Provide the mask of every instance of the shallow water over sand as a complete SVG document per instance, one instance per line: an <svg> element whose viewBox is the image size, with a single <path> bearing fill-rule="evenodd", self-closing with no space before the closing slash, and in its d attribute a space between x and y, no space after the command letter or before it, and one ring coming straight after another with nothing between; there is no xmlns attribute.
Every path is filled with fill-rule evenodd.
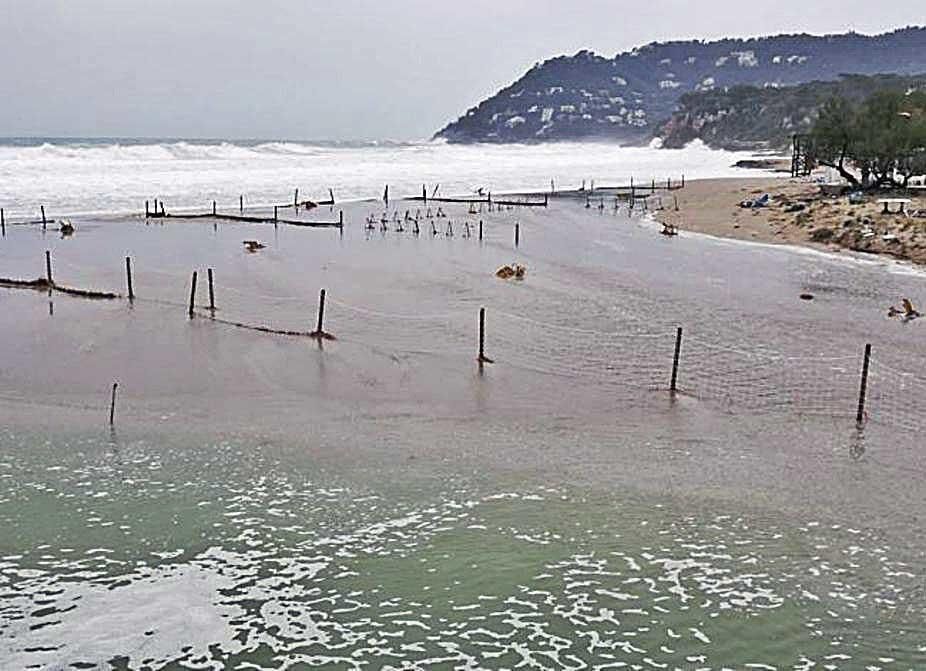
<svg viewBox="0 0 926 671"><path fill-rule="evenodd" d="M889 265L688 237L664 239L644 221L563 198L548 209L468 214L464 206L445 206L449 220L422 220L421 236L380 230L381 203L348 204L345 231L203 222L83 221L69 240L17 226L0 243L0 276L39 277L50 248L57 282L123 292L125 254L133 256L137 302L90 302L60 295L0 290L4 350L0 357L0 492L0 657L9 667L226 668L512 668L525 663L540 668L918 668L926 655L920 524L926 467L920 443L922 326L885 320L884 306L923 291L923 277ZM199 268L202 307L204 268L215 268L218 318L301 331L313 329L318 288L329 290L325 328L339 338L320 347L313 340L264 334L185 314L190 272ZM854 418L862 346L875 344L868 426L857 433ZM487 352L497 363L475 366L476 318L480 306L488 308ZM676 324L685 326L678 397L667 394ZM497 281L494 269L510 260L528 264L524 283ZM120 380L115 431L107 429L109 386ZM256 237L268 245L258 254L245 254L240 241ZM520 247L511 245L515 220L521 225ZM362 222L372 212L378 219L372 232Z"/></svg>

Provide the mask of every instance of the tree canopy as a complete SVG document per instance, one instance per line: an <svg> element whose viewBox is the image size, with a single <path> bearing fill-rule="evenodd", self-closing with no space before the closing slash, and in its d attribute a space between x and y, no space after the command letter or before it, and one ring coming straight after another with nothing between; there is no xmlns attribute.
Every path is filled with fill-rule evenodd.
<svg viewBox="0 0 926 671"><path fill-rule="evenodd" d="M810 134L810 156L816 163L836 169L844 179L857 188L889 188L906 187L912 176L926 174L926 91L880 91L855 106L843 98L835 97L825 103Z"/></svg>

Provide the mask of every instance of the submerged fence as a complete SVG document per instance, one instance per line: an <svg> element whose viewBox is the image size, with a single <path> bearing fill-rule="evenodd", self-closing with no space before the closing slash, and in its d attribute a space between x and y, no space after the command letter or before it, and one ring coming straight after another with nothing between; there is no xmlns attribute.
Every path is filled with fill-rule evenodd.
<svg viewBox="0 0 926 671"><path fill-rule="evenodd" d="M398 314L350 304L320 292L317 304L308 296L263 295L220 285L211 268L206 273L206 283L197 284L202 274L193 272L187 302L171 301L138 295L130 257L125 260L127 294L64 288L53 279L51 256L46 256L46 278L30 281L0 281L6 287L62 292L76 297L149 302L177 312L184 308L187 317L269 334L323 341L338 339L405 355L472 356L473 365L501 367L568 379L580 386L594 386L609 394L628 391L675 394L703 401L730 412L778 413L832 418L847 423L873 421L911 432L923 430L926 379L919 370L904 370L903 359L859 343L858 351L834 356L789 356L755 342L737 343L730 334L698 332L702 325L683 330L678 325L634 318L626 315L608 316L612 329L583 328L575 323L601 323L601 320L574 319L558 305L558 319L537 319L510 311L479 306L436 314ZM276 306L273 319L263 320L253 317L268 305ZM222 298L232 295L235 308L223 307ZM273 323L281 317L296 323ZM114 414L115 391L109 413Z"/></svg>

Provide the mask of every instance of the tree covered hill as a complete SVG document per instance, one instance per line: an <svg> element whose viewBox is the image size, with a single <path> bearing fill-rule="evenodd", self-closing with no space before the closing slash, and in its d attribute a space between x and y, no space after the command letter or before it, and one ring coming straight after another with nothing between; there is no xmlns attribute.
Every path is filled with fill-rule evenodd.
<svg viewBox="0 0 926 671"><path fill-rule="evenodd" d="M926 28L915 27L874 36L853 33L826 36L786 35L749 39L728 39L710 42L682 41L649 44L608 59L584 50L572 56L561 56L536 65L517 81L476 106L435 134L451 142L527 142L592 139L639 141L651 137L677 109L681 97L689 93L720 91L740 84L771 89L817 81L835 80L842 74L889 74L912 75L926 71Z"/></svg>
<svg viewBox="0 0 926 671"><path fill-rule="evenodd" d="M679 108L657 133L666 147L680 147L695 139L700 139L712 147L730 149L778 149L788 145L793 134L810 132L825 102L839 97L856 106L877 92L886 91L905 93L916 90L926 90L926 74L917 76L883 75L845 75L834 81L816 82L781 88L762 88L754 86L737 86L727 89L685 94L679 101Z"/></svg>

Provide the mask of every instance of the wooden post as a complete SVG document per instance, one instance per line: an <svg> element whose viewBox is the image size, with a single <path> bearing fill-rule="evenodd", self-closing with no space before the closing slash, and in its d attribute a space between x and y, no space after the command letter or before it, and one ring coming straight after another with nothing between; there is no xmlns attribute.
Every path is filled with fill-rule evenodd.
<svg viewBox="0 0 926 671"><path fill-rule="evenodd" d="M166 216L166 214L163 200L161 200L160 203L161 212L160 213L162 217Z"/></svg>
<svg viewBox="0 0 926 671"><path fill-rule="evenodd" d="M215 307L214 284L213 277L213 269L208 267L207 272L209 295L209 300L210 304L209 307L214 317Z"/></svg>
<svg viewBox="0 0 926 671"><path fill-rule="evenodd" d="M422 199L424 204L428 203L427 202L427 194L426 185L422 184Z"/></svg>
<svg viewBox="0 0 926 671"><path fill-rule="evenodd" d="M326 290L321 288L320 292L318 312L317 323L317 327L315 331L310 334L310 337L317 338L318 340L329 339L334 339L324 332L323 328L326 297Z"/></svg>
<svg viewBox="0 0 926 671"><path fill-rule="evenodd" d="M548 207L548 198L547 194L544 194L544 206L545 208Z"/></svg>
<svg viewBox="0 0 926 671"><path fill-rule="evenodd" d="M344 215L343 210L339 210L339 229L341 233L343 233L344 219Z"/></svg>
<svg viewBox="0 0 926 671"><path fill-rule="evenodd" d="M685 176L686 175L682 174L681 179L681 188L684 188L685 186Z"/></svg>
<svg viewBox="0 0 926 671"><path fill-rule="evenodd" d="M239 195L239 213L243 215L243 195Z"/></svg>
<svg viewBox="0 0 926 671"><path fill-rule="evenodd" d="M192 277L190 297L188 314L190 319L193 319L194 315L194 304L196 291L197 277L197 271L193 271Z"/></svg>
<svg viewBox="0 0 926 671"><path fill-rule="evenodd" d="M481 242L483 239L483 222L481 219L479 222L479 229L478 238Z"/></svg>
<svg viewBox="0 0 926 671"><path fill-rule="evenodd" d="M630 178L630 186L632 192L634 188L634 180L632 175Z"/></svg>
<svg viewBox="0 0 926 671"><path fill-rule="evenodd" d="M41 206L41 211L43 230L44 232L46 229L47 223L44 205Z"/></svg>
<svg viewBox="0 0 926 671"><path fill-rule="evenodd" d="M217 205L216 200L212 200L212 215L216 217L217 211Z"/></svg>
<svg viewBox="0 0 926 671"><path fill-rule="evenodd" d="M519 223L515 223L514 237L514 241L515 247L518 247L519 243Z"/></svg>
<svg viewBox="0 0 926 671"><path fill-rule="evenodd" d="M145 214L146 220L150 215L149 206L149 202L147 199L145 202Z"/></svg>
<svg viewBox="0 0 926 671"><path fill-rule="evenodd" d="M673 196L674 204L674 209L675 211L679 211L679 208L677 196Z"/></svg>
<svg viewBox="0 0 926 671"><path fill-rule="evenodd" d="M294 208L298 208L298 202L299 190L300 189L296 188L294 194Z"/></svg>
<svg viewBox="0 0 926 671"><path fill-rule="evenodd" d="M329 187L329 194L330 204L333 206L335 204L335 200L333 192L333 189Z"/></svg>
<svg viewBox="0 0 926 671"><path fill-rule="evenodd" d="M481 307L479 312L478 329L478 353L477 360L480 365L486 363L493 363L492 360L485 356L485 308Z"/></svg>
<svg viewBox="0 0 926 671"><path fill-rule="evenodd" d="M682 327L678 327L674 354L673 365L670 389L671 393L675 394L677 390L677 382L681 348L683 331Z"/></svg>
<svg viewBox="0 0 926 671"><path fill-rule="evenodd" d="M49 285L52 286L53 284L52 266L51 259L51 255L49 250L45 250L46 268L46 278Z"/></svg>
<svg viewBox="0 0 926 671"><path fill-rule="evenodd" d="M131 258L127 256L125 260L126 262L127 283L128 293L128 298L130 302L134 300L134 296L133 283L131 263Z"/></svg>
<svg viewBox="0 0 926 671"><path fill-rule="evenodd" d="M0 235L5 236L5 213L3 208L0 208Z"/></svg>
<svg viewBox="0 0 926 671"><path fill-rule="evenodd" d="M866 344L864 355L857 413L857 424L860 428L864 424L865 414L865 406L867 394L868 378L872 345Z"/></svg>
<svg viewBox="0 0 926 671"><path fill-rule="evenodd" d="M111 400L109 423L111 427L114 426L114 421L116 398L116 394L118 386L118 382L114 382L112 387Z"/></svg>
<svg viewBox="0 0 926 671"><path fill-rule="evenodd" d="M667 178L666 186L667 190L671 190L671 177Z"/></svg>
<svg viewBox="0 0 926 671"><path fill-rule="evenodd" d="M656 187L656 185L655 178L652 179L651 188L651 193L655 193Z"/></svg>
<svg viewBox="0 0 926 671"><path fill-rule="evenodd" d="M273 219L275 223L278 219L278 206L274 205L274 212Z"/></svg>

